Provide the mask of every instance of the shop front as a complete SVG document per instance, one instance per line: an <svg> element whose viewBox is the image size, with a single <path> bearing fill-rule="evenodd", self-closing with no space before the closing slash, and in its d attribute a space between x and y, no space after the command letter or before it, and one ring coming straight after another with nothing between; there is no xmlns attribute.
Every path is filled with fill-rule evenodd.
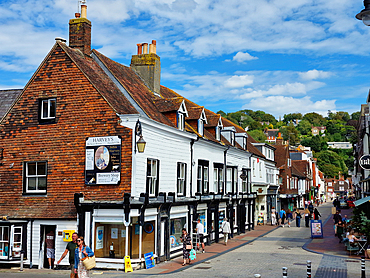
<svg viewBox="0 0 370 278"><path fill-rule="evenodd" d="M25 252L24 253L24 258L27 259L27 221L16 221L10 220L12 221L0 221L0 262L3 263L8 261L9 262L19 261L21 257L21 251Z"/></svg>

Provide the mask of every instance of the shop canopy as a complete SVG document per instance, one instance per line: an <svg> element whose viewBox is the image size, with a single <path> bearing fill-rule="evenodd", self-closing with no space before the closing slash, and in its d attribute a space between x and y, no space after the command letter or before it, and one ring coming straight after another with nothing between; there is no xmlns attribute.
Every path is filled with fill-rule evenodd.
<svg viewBox="0 0 370 278"><path fill-rule="evenodd" d="M356 207L361 205L367 202L370 202L370 196L363 198L355 201L354 203Z"/></svg>

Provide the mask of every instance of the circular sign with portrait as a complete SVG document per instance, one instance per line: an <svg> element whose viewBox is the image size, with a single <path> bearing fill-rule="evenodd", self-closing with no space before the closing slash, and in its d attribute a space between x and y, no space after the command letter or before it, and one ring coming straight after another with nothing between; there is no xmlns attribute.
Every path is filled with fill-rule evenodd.
<svg viewBox="0 0 370 278"><path fill-rule="evenodd" d="M360 167L366 170L369 170L370 168L370 155L364 155L359 159L359 163Z"/></svg>
<svg viewBox="0 0 370 278"><path fill-rule="evenodd" d="M110 158L109 151L105 146L101 146L96 150L95 157L95 164L96 166L99 170L103 170L108 166Z"/></svg>

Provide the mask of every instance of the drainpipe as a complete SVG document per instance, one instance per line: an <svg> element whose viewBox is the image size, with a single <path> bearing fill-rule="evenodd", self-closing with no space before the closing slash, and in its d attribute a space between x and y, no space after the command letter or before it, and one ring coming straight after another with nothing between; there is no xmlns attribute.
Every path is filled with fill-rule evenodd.
<svg viewBox="0 0 370 278"><path fill-rule="evenodd" d="M193 155L194 157L193 152L194 152L193 147L194 143L199 140L199 137L196 138L198 139L191 139L190 144L191 159L190 168L190 197L193 197Z"/></svg>
<svg viewBox="0 0 370 278"><path fill-rule="evenodd" d="M32 253L33 245L32 247L33 239L33 225L34 219L32 219L31 222L31 233L30 238L31 236L30 241L30 267L31 269L33 265L32 258Z"/></svg>

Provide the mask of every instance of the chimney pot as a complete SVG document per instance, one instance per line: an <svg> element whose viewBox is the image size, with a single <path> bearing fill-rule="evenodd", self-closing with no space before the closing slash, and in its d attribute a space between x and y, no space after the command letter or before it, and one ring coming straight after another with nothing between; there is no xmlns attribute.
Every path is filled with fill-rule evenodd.
<svg viewBox="0 0 370 278"><path fill-rule="evenodd" d="M81 17L83 18L87 18L87 5L81 5Z"/></svg>
<svg viewBox="0 0 370 278"><path fill-rule="evenodd" d="M142 54L142 44L137 44L138 49L137 54L140 55Z"/></svg>
<svg viewBox="0 0 370 278"><path fill-rule="evenodd" d="M75 18L80 18L81 16L81 14L79 13L75 13Z"/></svg>
<svg viewBox="0 0 370 278"><path fill-rule="evenodd" d="M143 46L143 54L148 54L148 43L144 43L142 44Z"/></svg>

